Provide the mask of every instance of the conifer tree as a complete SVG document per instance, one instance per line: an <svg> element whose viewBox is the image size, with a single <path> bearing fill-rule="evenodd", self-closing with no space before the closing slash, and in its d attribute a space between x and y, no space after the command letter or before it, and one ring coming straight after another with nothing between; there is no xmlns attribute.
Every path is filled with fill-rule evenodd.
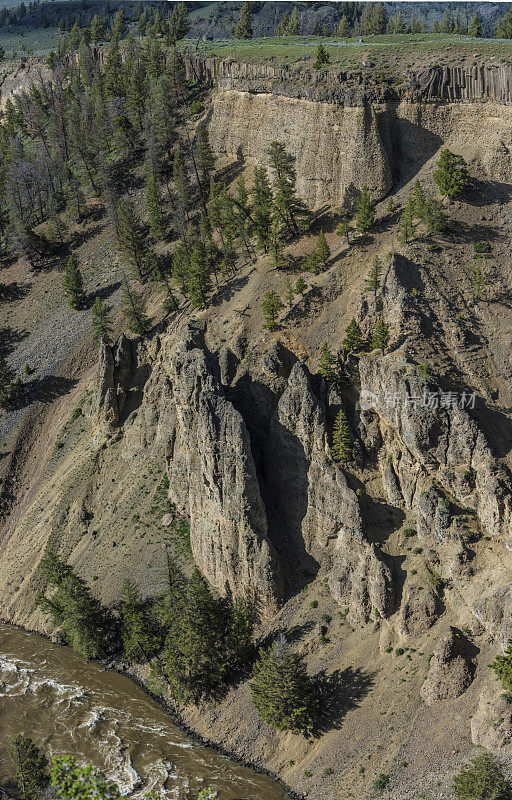
<svg viewBox="0 0 512 800"><path fill-rule="evenodd" d="M72 255L66 264L64 282L64 291L69 303L72 309L79 310L85 307L86 301L86 297L83 286L83 278L75 259Z"/></svg>
<svg viewBox="0 0 512 800"><path fill-rule="evenodd" d="M346 328L343 344L344 349L348 352L357 353L364 349L365 345L365 341L360 327L354 317Z"/></svg>
<svg viewBox="0 0 512 800"><path fill-rule="evenodd" d="M321 349L321 354L319 362L319 374L327 381L334 381L337 377L337 359L330 349L327 341L324 342Z"/></svg>
<svg viewBox="0 0 512 800"><path fill-rule="evenodd" d="M389 328L382 317L380 317L375 328L372 339L372 345L373 349L380 349L383 353L386 351L389 341Z"/></svg>
<svg viewBox="0 0 512 800"><path fill-rule="evenodd" d="M343 14L338 24L336 32L339 37L346 38L350 37L350 28L347 16Z"/></svg>
<svg viewBox="0 0 512 800"><path fill-rule="evenodd" d="M290 730L297 733L308 734L314 726L318 712L318 697L313 680L308 675L306 665L301 655L294 653L285 641L279 639L269 649L261 649L252 673L251 692L253 702L261 718L266 722L279 730Z"/></svg>
<svg viewBox="0 0 512 800"><path fill-rule="evenodd" d="M274 195L273 212L275 217L289 234L297 234L299 230L299 218L308 219L309 213L304 203L296 196L296 184L295 157L287 152L284 144L273 140L268 151L270 164L274 174Z"/></svg>
<svg viewBox="0 0 512 800"><path fill-rule="evenodd" d="M472 37L479 38L482 34L482 27L480 18L478 12L475 13L471 20L468 30L468 35Z"/></svg>
<svg viewBox="0 0 512 800"><path fill-rule="evenodd" d="M469 174L465 166L465 162L462 156L456 154L447 149L443 149L433 176L441 194L450 198L456 197L465 189L469 182Z"/></svg>
<svg viewBox="0 0 512 800"><path fill-rule="evenodd" d="M0 350L0 409L6 406L12 395L13 391L13 386L15 378L15 374L8 364L3 353Z"/></svg>
<svg viewBox="0 0 512 800"><path fill-rule="evenodd" d="M143 601L135 584L130 579L124 578L122 592L122 599L120 605L121 635L125 657L130 661L145 661L149 662L162 646L163 642L157 622L150 616L150 606L147 601Z"/></svg>
<svg viewBox="0 0 512 800"><path fill-rule="evenodd" d="M314 69L320 69L324 65L329 63L330 59L329 55L324 47L322 43L319 43L317 48L316 55L316 59L314 63Z"/></svg>
<svg viewBox="0 0 512 800"><path fill-rule="evenodd" d="M197 129L195 144L195 157L202 187L204 194L207 195L209 191L211 177L215 167L216 158L210 145L208 131L204 124L200 124Z"/></svg>
<svg viewBox="0 0 512 800"><path fill-rule="evenodd" d="M356 219L356 229L362 232L370 231L373 226L375 218L375 211L374 204L370 196L368 187L365 185L362 189L358 204Z"/></svg>
<svg viewBox="0 0 512 800"><path fill-rule="evenodd" d="M350 245L350 237L349 239L351 228L350 224L348 220L342 220L339 224L337 230L337 234L342 237L346 237L347 245L351 246Z"/></svg>
<svg viewBox="0 0 512 800"><path fill-rule="evenodd" d="M169 632L166 638L163 655L165 676L170 685L174 697L181 702L196 700L203 695L208 693L222 682L229 666L226 651L223 645L226 634L226 618L223 603L213 595L206 581L195 568L184 589L171 598L170 612L171 616Z"/></svg>
<svg viewBox="0 0 512 800"><path fill-rule="evenodd" d="M95 44L97 44L105 39L105 30L102 18L96 13L91 20L90 30L92 42Z"/></svg>
<svg viewBox="0 0 512 800"><path fill-rule="evenodd" d="M422 210L421 219L425 226L428 235L433 235L442 231L445 223L445 215L443 209L442 203L429 192L426 192Z"/></svg>
<svg viewBox="0 0 512 800"><path fill-rule="evenodd" d="M109 344L112 331L112 327L108 311L106 307L98 296L97 296L92 307L92 313L93 341L98 345L104 338Z"/></svg>
<svg viewBox="0 0 512 800"><path fill-rule="evenodd" d="M151 237L155 243L164 237L165 226L162 211L162 200L158 183L151 165L146 165L146 205L148 224Z"/></svg>
<svg viewBox="0 0 512 800"><path fill-rule="evenodd" d="M252 216L253 216L255 232L259 245L267 252L269 244L269 234L271 226L272 208L273 198L272 191L266 170L263 168L256 167L254 171L254 181L250 191L253 204Z"/></svg>
<svg viewBox="0 0 512 800"><path fill-rule="evenodd" d="M184 38L190 29L190 24L186 5L184 2L180 2L175 5L174 4L169 22L169 32L171 43Z"/></svg>
<svg viewBox="0 0 512 800"><path fill-rule="evenodd" d="M416 228L414 221L414 217L416 216L416 204L413 197L409 197L407 200L400 218L400 223L399 228L400 232L399 237L403 243L409 243L414 236Z"/></svg>
<svg viewBox="0 0 512 800"><path fill-rule="evenodd" d="M210 273L206 251L203 243L199 241L193 248L190 263L190 269L187 281L187 293L191 302L192 308L199 308L205 305L208 294L211 288Z"/></svg>
<svg viewBox="0 0 512 800"><path fill-rule="evenodd" d="M294 289L295 293L298 294L303 295L307 288L307 285L302 276L299 276Z"/></svg>
<svg viewBox="0 0 512 800"><path fill-rule="evenodd" d="M127 321L128 330L138 336L145 336L148 332L150 328L150 322L146 314L144 301L140 293L125 280L123 286L121 310Z"/></svg>
<svg viewBox="0 0 512 800"><path fill-rule="evenodd" d="M174 157L173 174L173 180L180 205L188 220L188 215L192 196L187 167L184 158L183 152L181 147L179 147Z"/></svg>
<svg viewBox="0 0 512 800"><path fill-rule="evenodd" d="M294 36L299 33L299 25L300 27L298 11L295 5L293 8L287 28L287 34Z"/></svg>
<svg viewBox="0 0 512 800"><path fill-rule="evenodd" d="M244 2L240 15L240 17L234 31L234 38L241 39L252 39L253 35L252 24L252 17L251 2Z"/></svg>
<svg viewBox="0 0 512 800"><path fill-rule="evenodd" d="M494 661L489 666L494 671L496 678L500 680L504 690L508 692L512 692L512 639L509 638L505 652L501 655L497 655Z"/></svg>
<svg viewBox="0 0 512 800"><path fill-rule="evenodd" d="M277 317L283 306L283 304L279 296L274 290L266 291L262 305L262 310L265 321L263 327L271 331L275 330L277 327Z"/></svg>
<svg viewBox="0 0 512 800"><path fill-rule="evenodd" d="M481 753L465 764L453 780L453 786L455 800L512 800L512 784L507 778L503 768L497 759L489 753Z"/></svg>
<svg viewBox="0 0 512 800"><path fill-rule="evenodd" d="M47 760L30 738L23 734L16 734L9 739L9 754L14 764L16 781L18 792L22 800L39 800L45 792L49 779L47 774L48 764Z"/></svg>
<svg viewBox="0 0 512 800"><path fill-rule="evenodd" d="M332 445L331 451L333 460L341 464L346 464L352 457L353 447L346 414L341 408L335 419L333 430Z"/></svg>
<svg viewBox="0 0 512 800"><path fill-rule="evenodd" d="M324 235L323 230L321 230L318 239L316 252L320 263L325 267L327 267L328 262L331 256L331 252Z"/></svg>
<svg viewBox="0 0 512 800"><path fill-rule="evenodd" d="M382 270L382 265L380 259L377 257L375 257L372 263L372 265L365 284L365 292L373 292L375 298L377 295L377 293L380 287L380 278Z"/></svg>
<svg viewBox="0 0 512 800"><path fill-rule="evenodd" d="M168 75L163 75L151 82L148 102L151 118L151 127L153 135L156 162L155 166L159 177L166 178L172 173L173 165L173 151L177 138L177 118L175 94L172 82Z"/></svg>
<svg viewBox="0 0 512 800"><path fill-rule="evenodd" d="M96 658L107 653L109 648L108 639L110 628L110 623L108 615L82 579L77 576L69 565L53 554L49 554L41 561L41 572L47 586L53 590L53 594L48 598L44 595L39 597L38 604L43 611L51 615L54 624L62 628L67 642L78 654L86 658Z"/></svg>
<svg viewBox="0 0 512 800"><path fill-rule="evenodd" d="M127 199L122 199L119 203L117 209L117 234L119 247L126 260L131 268L133 275L143 282L147 278L147 250L145 238L140 218L132 202Z"/></svg>

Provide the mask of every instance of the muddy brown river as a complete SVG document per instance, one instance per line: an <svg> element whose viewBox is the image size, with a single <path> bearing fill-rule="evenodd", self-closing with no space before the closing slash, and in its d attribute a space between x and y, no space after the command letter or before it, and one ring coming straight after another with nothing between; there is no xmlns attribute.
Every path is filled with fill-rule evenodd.
<svg viewBox="0 0 512 800"><path fill-rule="evenodd" d="M198 744L173 724L167 713L127 677L102 670L96 663L86 663L67 648L59 647L42 638L0 624L0 775L13 774L6 748L9 737L18 732L27 733L49 756L72 754L82 763L91 763L100 768L117 783L124 795L137 798L151 791L176 800L193 797L202 787L211 786L218 791L219 800L283 800L286 796L282 788L270 779L227 759L213 750Z"/></svg>

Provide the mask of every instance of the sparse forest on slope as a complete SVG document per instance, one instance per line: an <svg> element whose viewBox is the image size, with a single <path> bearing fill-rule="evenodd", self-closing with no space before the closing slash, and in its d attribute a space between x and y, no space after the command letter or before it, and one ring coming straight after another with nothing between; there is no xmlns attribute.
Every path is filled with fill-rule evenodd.
<svg viewBox="0 0 512 800"><path fill-rule="evenodd" d="M482 782L507 797L507 755L512 733L509 576L512 509L510 209L512 174L509 100L512 82L508 65L460 63L412 70L399 85L385 69L389 48L363 66L340 70L327 43L297 68L203 57L178 44L188 31L186 8L179 3L167 17L142 7L136 23L117 9L110 19L75 21L59 46L5 102L0 132L1 344L0 363L2 458L0 593L4 619L48 634L86 658L101 658L131 672L178 709L190 727L271 771L309 798L368 797L389 791L399 800L419 791L449 798L476 797ZM237 7L237 41L247 41L261 9ZM21 739L42 785L37 752Z"/></svg>

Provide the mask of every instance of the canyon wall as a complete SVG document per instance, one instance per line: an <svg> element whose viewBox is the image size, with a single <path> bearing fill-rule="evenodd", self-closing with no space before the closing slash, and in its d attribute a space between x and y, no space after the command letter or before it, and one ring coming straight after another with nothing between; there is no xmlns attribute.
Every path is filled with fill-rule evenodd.
<svg viewBox="0 0 512 800"><path fill-rule="evenodd" d="M458 152L468 160L478 162L489 177L506 182L512 178L512 145L511 70L506 66L480 67L465 71L461 68L436 68L407 76L399 85L370 82L363 73L318 73L295 76L292 69L220 61L215 59L196 59L188 62L188 74L209 81L214 88L208 119L211 141L215 150L230 157L268 165L267 151L271 140L283 141L296 157L298 194L314 209L328 203L337 207L351 205L361 187L366 184L374 197L382 199L395 185L410 178L445 145Z"/></svg>

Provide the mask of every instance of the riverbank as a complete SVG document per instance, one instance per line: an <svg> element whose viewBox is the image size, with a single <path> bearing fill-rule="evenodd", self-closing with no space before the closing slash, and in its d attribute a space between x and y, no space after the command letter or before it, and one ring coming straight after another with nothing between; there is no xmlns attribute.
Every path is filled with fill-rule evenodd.
<svg viewBox="0 0 512 800"><path fill-rule="evenodd" d="M48 635L7 623L0 625L0 668L3 688L0 694L0 741L7 742L11 734L19 731L19 720L23 719L27 731L49 756L71 752L80 759L102 768L108 763L107 774L117 782L124 794L130 794L136 789L149 793L159 786L166 794L168 781L173 782L173 791L189 791L197 781L200 789L211 783L223 800L282 800L286 797L302 799L269 771L228 752L219 742L206 740L187 725L177 710L151 690L143 676L144 666L130 666L120 661L88 662L78 656L67 646L54 643ZM69 735L63 735L63 721L70 715ZM47 709L40 720L38 702ZM75 747L69 748L69 736L73 743L76 735ZM200 779L193 773L199 769Z"/></svg>

